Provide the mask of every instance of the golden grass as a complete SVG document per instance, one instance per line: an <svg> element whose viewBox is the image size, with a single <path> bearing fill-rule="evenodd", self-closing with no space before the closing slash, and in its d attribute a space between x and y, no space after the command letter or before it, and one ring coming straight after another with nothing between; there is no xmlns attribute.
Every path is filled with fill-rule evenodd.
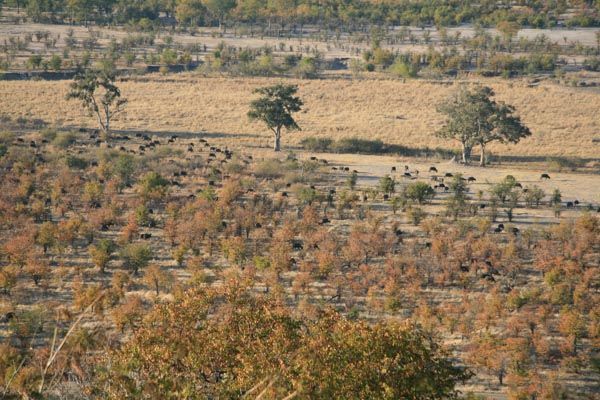
<svg viewBox="0 0 600 400"><path fill-rule="evenodd" d="M335 138L355 136L410 146L455 147L454 143L438 139L433 135L443 119L434 109L454 88L437 84L418 81L401 82L396 80L289 80L301 86L299 93L305 103L304 111L297 117L302 131L285 136L284 143L296 143L304 137L313 135ZM153 76L119 83L123 93L130 101L126 111L114 123L114 129L140 129L154 131L175 131L221 133L230 136L241 144L255 143L266 146L270 141L269 132L259 123L250 123L246 115L253 88L281 81L278 79L254 78L203 77L192 73L174 76ZM600 145L592 143L592 138L600 136L599 124L600 96L597 91L566 87L547 83L531 88L522 81L494 80L483 81L497 91L497 98L514 105L524 121L532 130L533 136L516 145L497 145L490 148L494 153L521 155L600 157ZM86 116L77 102L67 102L64 98L69 82L23 81L0 82L0 112L13 117L40 118L52 124L71 126L94 126L95 120Z"/></svg>

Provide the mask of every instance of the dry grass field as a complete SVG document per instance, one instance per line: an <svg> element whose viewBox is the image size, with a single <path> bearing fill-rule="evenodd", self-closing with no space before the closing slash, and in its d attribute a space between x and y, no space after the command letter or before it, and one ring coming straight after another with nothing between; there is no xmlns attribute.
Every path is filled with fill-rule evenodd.
<svg viewBox="0 0 600 400"><path fill-rule="evenodd" d="M441 123L441 117L435 110L437 104L454 89L453 85L444 85L420 81L378 80L328 80L293 80L300 88L299 93L305 104L297 119L303 131L285 137L284 144L296 144L303 138L310 136L334 138L361 137L414 147L433 147L456 148L456 144L435 138L434 133ZM253 89L279 81L278 79L252 78L203 77L196 73L187 73L174 76L162 77L157 75L130 79L120 84L123 95L129 99L126 111L115 120L114 129L215 134L231 137L233 144L267 146L271 138L262 124L249 122L246 116ZM532 88L523 80L506 81L498 79L485 82L496 90L497 98L515 106L523 120L532 129L533 135L516 145L494 145L489 148L495 154L544 157L549 156L570 156L586 158L600 157L600 144L592 140L600 136L600 97L594 89L571 88L546 82ZM52 125L77 127L82 126L95 127L95 120L86 116L79 104L64 100L70 82L14 81L0 83L0 108L3 114L14 120L19 117L31 119L39 118Z"/></svg>

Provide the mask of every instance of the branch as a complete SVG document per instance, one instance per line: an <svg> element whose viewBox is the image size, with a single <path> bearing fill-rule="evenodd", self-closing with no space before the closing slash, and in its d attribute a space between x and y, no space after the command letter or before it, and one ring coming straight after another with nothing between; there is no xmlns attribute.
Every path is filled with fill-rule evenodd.
<svg viewBox="0 0 600 400"><path fill-rule="evenodd" d="M63 339L55 351L52 347L50 350L50 356L42 373L42 380L41 380L38 392L42 393L43 388L46 374L50 366L51 366L59 352L60 352L69 336L71 335L77 326L81 321L87 312L91 310L96 303L104 297L105 293L101 292L96 298L80 315L77 320L73 323Z"/></svg>

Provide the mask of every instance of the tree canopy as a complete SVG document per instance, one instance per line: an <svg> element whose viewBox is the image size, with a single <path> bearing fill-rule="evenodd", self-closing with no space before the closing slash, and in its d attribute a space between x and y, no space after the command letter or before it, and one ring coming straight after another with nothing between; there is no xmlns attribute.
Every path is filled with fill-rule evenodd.
<svg viewBox="0 0 600 400"><path fill-rule="evenodd" d="M281 129L284 127L289 130L300 130L300 128L294 119L292 113L300 111L303 104L302 100L298 97L294 96L298 89L297 85L293 85L277 84L277 85L256 89L253 93L258 93L262 97L251 102L248 117L252 120L258 120L262 121L273 131L275 139L274 146L274 151L280 151Z"/></svg>
<svg viewBox="0 0 600 400"><path fill-rule="evenodd" d="M110 132L110 123L113 117L118 113L122 111L128 100L121 97L121 93L119 89L115 84L116 75L113 69L104 68L99 70L88 69L78 72L70 86L70 90L67 95L67 99L77 99L81 101L83 106L91 115L95 115L102 130L107 134Z"/></svg>
<svg viewBox="0 0 600 400"><path fill-rule="evenodd" d="M497 102L491 97L495 95L492 89L485 86L471 88L463 86L438 107L438 111L446 116L446 121L440 130L436 133L439 137L457 140L462 144L462 160L465 164L469 164L471 152L474 146L480 146L480 165L484 166L486 162L485 155L485 149L488 143L495 141L503 143L517 143L521 139L530 135L530 131L515 114L515 108L503 102Z"/></svg>

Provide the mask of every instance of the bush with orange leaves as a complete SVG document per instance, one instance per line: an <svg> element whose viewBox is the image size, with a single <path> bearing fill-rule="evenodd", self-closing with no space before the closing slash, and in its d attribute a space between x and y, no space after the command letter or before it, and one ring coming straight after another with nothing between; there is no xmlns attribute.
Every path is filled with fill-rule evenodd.
<svg viewBox="0 0 600 400"><path fill-rule="evenodd" d="M221 290L191 290L178 297L174 303L157 305L146 317L130 339L106 356L94 382L92 394L109 399L120 399L132 396L159 398L235 398L260 395L264 399L288 398L307 399L355 398L384 399L445 399L458 397L455 385L471 376L470 372L453 365L444 351L417 326L381 322L375 325L348 320L330 309L320 309L316 320L296 317L275 298L252 295L237 284L228 284Z"/></svg>

